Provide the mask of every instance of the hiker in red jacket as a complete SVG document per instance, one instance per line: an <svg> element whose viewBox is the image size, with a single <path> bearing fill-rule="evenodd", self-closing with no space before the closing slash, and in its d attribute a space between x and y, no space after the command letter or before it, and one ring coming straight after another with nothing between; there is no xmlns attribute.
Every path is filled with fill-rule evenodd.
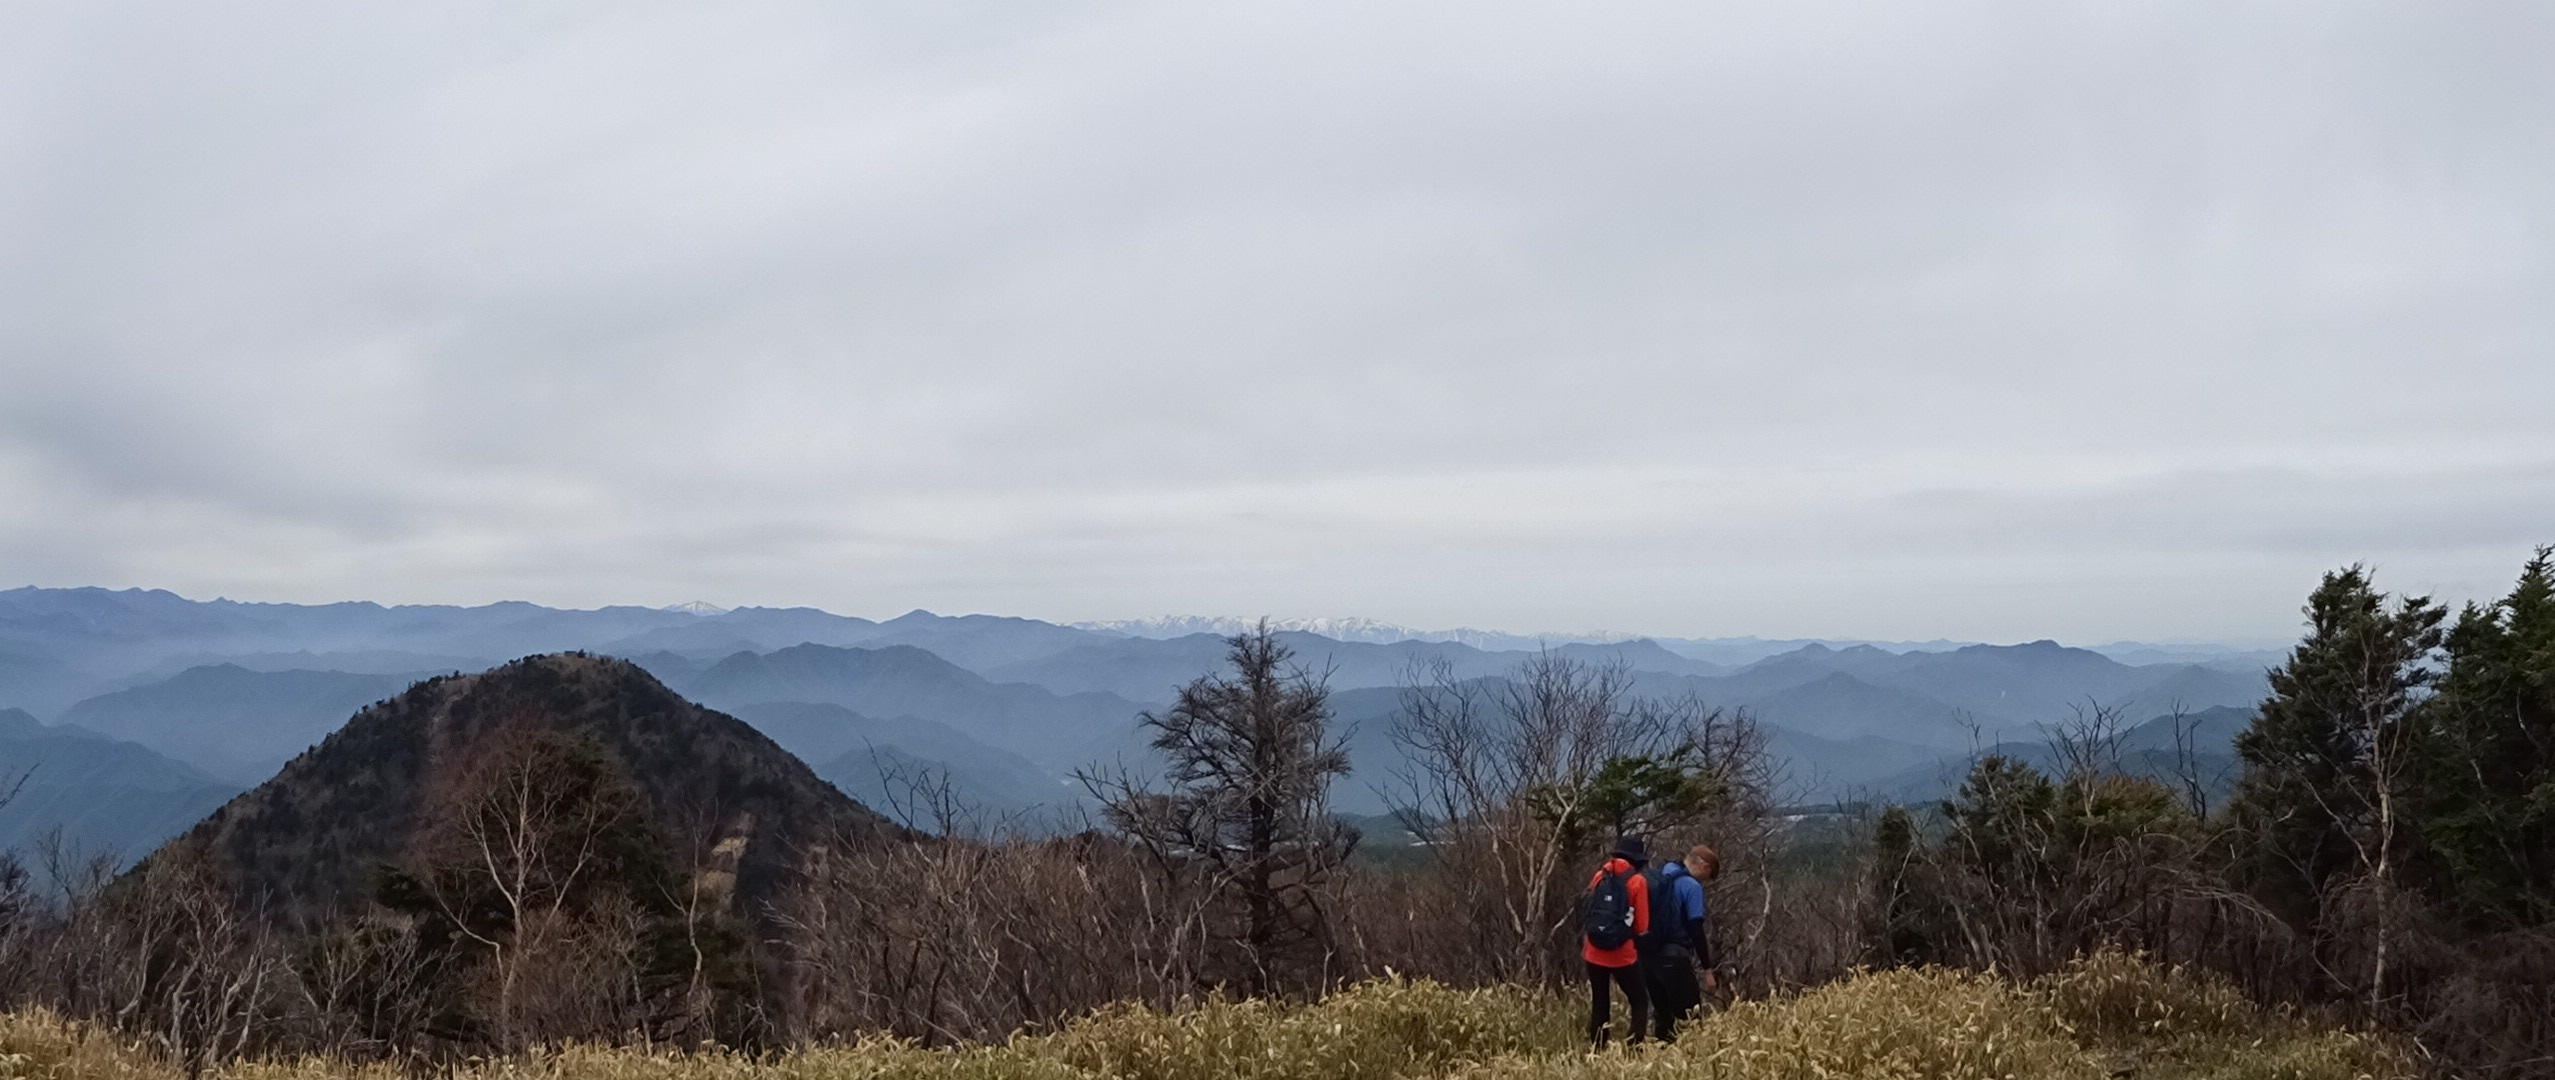
<svg viewBox="0 0 2555 1080"><path fill-rule="evenodd" d="M1650 998L1639 965L1637 939L1650 930L1650 903L1647 884L1640 872L1647 861L1645 845L1639 836L1618 838L1611 857L1592 878L1582 900L1583 958L1591 992L1589 1035L1592 1045L1603 1048L1607 1040L1611 999L1609 983L1621 988L1628 1002L1631 1025L1626 1044L1640 1043L1649 1029Z"/></svg>

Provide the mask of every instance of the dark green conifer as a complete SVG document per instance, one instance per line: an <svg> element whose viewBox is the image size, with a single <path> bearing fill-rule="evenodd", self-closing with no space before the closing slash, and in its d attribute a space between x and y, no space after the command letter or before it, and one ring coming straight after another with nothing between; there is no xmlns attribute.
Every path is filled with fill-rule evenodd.
<svg viewBox="0 0 2555 1080"><path fill-rule="evenodd" d="M2305 608L2310 631L2282 666L2270 672L2270 695L2235 745L2245 769L2231 807L2245 848L2238 856L2240 876L2273 908L2302 925L2319 925L2335 889L2348 881L2382 879L2399 869L2412 836L2406 797L2413 779L2410 759L2416 734L2407 714L2435 674L2429 659L2441 643L2445 610L2423 597L2392 598L2374 588L2367 570L2356 565L2326 574Z"/></svg>
<svg viewBox="0 0 2555 1080"><path fill-rule="evenodd" d="M1880 922L1875 937L1884 963L1891 966L1924 964L1934 959L1934 947L1923 925L1915 877L1922 854L1913 816L1903 807L1892 805L1883 812L1874 830L1874 908Z"/></svg>
<svg viewBox="0 0 2555 1080"><path fill-rule="evenodd" d="M2422 707L2432 733L2424 758L2424 827L2434 861L2428 883L2470 928L2483 931L2555 924L2555 567L2549 567L2555 548L2539 548L2507 598L2487 606L2468 605L2446 639L2448 664L2435 696Z"/></svg>

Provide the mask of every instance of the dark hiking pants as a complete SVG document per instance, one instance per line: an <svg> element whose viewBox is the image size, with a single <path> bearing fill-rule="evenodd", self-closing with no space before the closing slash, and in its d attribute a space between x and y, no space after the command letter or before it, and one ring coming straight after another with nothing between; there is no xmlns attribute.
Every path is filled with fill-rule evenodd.
<svg viewBox="0 0 2555 1080"><path fill-rule="evenodd" d="M1674 1042L1676 1027L1702 999L1695 957L1681 949L1672 949L1656 957L1644 957L1640 964L1654 1011L1656 1038L1663 1042Z"/></svg>
<svg viewBox="0 0 2555 1080"><path fill-rule="evenodd" d="M1608 967L1583 961L1591 991L1589 1033L1591 1044L1601 1047L1605 1045L1611 1010L1610 984L1621 989L1629 1004L1630 1024L1627 1043L1642 1042L1649 1024L1650 1003L1648 989L1638 964L1621 967Z"/></svg>

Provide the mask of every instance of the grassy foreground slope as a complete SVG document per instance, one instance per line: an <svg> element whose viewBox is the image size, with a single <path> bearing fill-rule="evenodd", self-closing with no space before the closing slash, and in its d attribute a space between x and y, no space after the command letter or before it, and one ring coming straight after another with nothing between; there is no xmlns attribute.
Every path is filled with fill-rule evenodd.
<svg viewBox="0 0 2555 1080"><path fill-rule="evenodd" d="M459 1067L451 1074L465 1080L1099 1080L1288 1080L1444 1077L1483 1080L1634 1077L1809 1078L2276 1078L2311 1080L2413 1076L2412 1063L2385 1042L2253 1006L2224 984L2117 955L2101 955L2054 976L2023 983L1940 970L1869 973L1789 998L1747 1003L1693 1024L1676 1047L1588 1054L1581 1046L1572 1002L1512 989L1455 990L1424 982L1370 982L1310 1006L1216 1003L1172 1013L1132 1007L1106 1009L1053 1033L1022 1036L1002 1046L945 1051L885 1039L770 1056L574 1047ZM38 1012L0 1016L0 1080L175 1080L180 1071L92 1029ZM224 1080L402 1080L396 1067L305 1060L238 1065L219 1071Z"/></svg>

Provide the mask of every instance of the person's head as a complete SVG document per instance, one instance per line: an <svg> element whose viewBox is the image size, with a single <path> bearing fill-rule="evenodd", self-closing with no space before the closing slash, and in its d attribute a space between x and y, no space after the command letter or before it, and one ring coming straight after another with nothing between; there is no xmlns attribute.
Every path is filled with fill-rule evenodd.
<svg viewBox="0 0 2555 1080"><path fill-rule="evenodd" d="M1636 867L1644 866L1647 861L1646 845L1641 837L1628 835L1618 837L1613 847L1612 855L1621 858Z"/></svg>
<svg viewBox="0 0 2555 1080"><path fill-rule="evenodd" d="M1699 880L1711 880L1717 878L1720 871L1720 859L1716 852L1709 846L1698 844L1689 849L1685 857L1687 872Z"/></svg>

